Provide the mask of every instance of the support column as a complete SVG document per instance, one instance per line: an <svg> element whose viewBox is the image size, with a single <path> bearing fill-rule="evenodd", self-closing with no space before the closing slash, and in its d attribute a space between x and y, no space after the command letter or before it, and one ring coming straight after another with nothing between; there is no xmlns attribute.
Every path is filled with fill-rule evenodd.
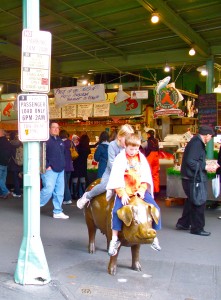
<svg viewBox="0 0 221 300"><path fill-rule="evenodd" d="M49 271L40 235L40 142L24 142L23 145L24 150L23 173L23 237L19 253L18 260L14 277L16 283L23 284L31 284L42 285L47 283L51 280ZM39 0L23 0L23 27L32 30L39 30Z"/></svg>

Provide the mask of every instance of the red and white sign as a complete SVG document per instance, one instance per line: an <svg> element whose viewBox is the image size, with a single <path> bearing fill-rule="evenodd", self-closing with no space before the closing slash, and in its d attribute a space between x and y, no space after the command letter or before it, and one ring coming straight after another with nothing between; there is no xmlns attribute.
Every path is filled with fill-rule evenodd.
<svg viewBox="0 0 221 300"><path fill-rule="evenodd" d="M51 57L51 33L44 31L32 31L28 29L24 29L22 32L22 54L21 77L21 90L27 92L31 92L48 93L50 90L50 79Z"/></svg>

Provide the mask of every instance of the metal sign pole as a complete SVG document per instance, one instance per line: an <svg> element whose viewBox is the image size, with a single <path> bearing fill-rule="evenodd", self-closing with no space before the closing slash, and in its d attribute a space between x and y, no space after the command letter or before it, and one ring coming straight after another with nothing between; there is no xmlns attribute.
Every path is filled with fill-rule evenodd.
<svg viewBox="0 0 221 300"><path fill-rule="evenodd" d="M40 141L23 142L24 151L23 180L23 208L23 237L17 263L16 270L14 276L15 282L23 285L28 284L33 284L40 285L47 284L51 279L40 235ZM23 0L23 27L38 31L39 29L39 0ZM39 180L35 180L37 176Z"/></svg>

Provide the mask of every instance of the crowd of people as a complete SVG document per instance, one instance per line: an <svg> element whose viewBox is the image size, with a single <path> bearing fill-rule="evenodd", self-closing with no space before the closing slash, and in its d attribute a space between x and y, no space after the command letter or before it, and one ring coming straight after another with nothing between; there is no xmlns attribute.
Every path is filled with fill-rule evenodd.
<svg viewBox="0 0 221 300"><path fill-rule="evenodd" d="M46 145L46 170L41 175L40 207L45 206L51 199L53 204L53 219L69 219L68 215L64 214L62 205L72 204L73 200L77 200L77 207L81 209L98 195L106 192L107 201L114 197L114 204L112 216L112 238L108 252L110 256L116 255L120 243L118 239L118 231L121 230L122 224L117 215L117 211L124 205L128 204L132 196L137 195L146 202L155 206L160 214L160 209L153 197L159 190L159 159L158 155L159 147L154 130L147 131L147 141L141 145L141 137L134 132L133 127L127 124L123 125L110 137L107 131L101 131L94 155L94 159L98 164L97 178L101 179L100 183L94 186L91 190L87 192L87 163L88 157L91 152L89 136L85 133L79 137L75 133L70 137L66 130L60 130L58 122L51 122L49 128L50 135ZM185 150L181 170L183 188L187 197L181 218L177 221L176 230L190 230L190 233L208 237L211 233L204 230L205 222L204 212L206 204L194 205L193 186L193 180L198 164L203 173L204 188L207 189L206 161L205 146L210 140L214 134L213 129L207 126L201 126L198 134L191 139ZM0 129L0 197L6 199L10 197L21 197L21 180L22 166L17 160L17 151L22 145L16 133L12 132L8 140L5 130ZM11 193L6 185L7 171L12 173L14 189ZM161 248L157 236L150 247L160 252ZM161 216L158 224L152 223L153 229L161 230ZM77 154L74 158L71 149L74 149Z"/></svg>

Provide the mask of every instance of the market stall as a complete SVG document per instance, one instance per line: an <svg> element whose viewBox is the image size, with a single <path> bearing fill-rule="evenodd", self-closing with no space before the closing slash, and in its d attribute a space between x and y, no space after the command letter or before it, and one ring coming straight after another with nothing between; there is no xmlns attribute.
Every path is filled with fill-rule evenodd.
<svg viewBox="0 0 221 300"><path fill-rule="evenodd" d="M167 179L166 194L167 198L186 198L186 196L183 190L182 186L182 182L180 170L180 166L176 166L167 169ZM221 201L221 193L216 199L214 196L212 190L212 179L215 178L216 173L212 173L208 172L208 185L207 189L208 193L208 200L215 201ZM206 162L211 163L216 162L216 160L209 160Z"/></svg>

